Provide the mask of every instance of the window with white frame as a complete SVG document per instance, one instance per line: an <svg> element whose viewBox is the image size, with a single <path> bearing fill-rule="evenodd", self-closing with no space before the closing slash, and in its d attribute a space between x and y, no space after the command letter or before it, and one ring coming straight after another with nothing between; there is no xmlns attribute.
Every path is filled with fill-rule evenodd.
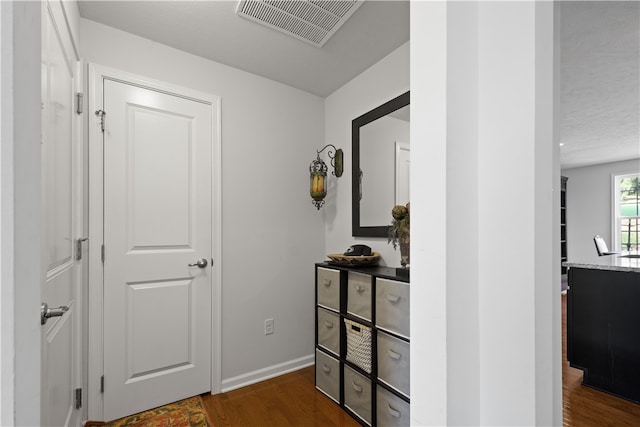
<svg viewBox="0 0 640 427"><path fill-rule="evenodd" d="M614 225L614 246L616 250L631 251L640 251L640 173L630 174L614 176L614 207L613 211Z"/></svg>

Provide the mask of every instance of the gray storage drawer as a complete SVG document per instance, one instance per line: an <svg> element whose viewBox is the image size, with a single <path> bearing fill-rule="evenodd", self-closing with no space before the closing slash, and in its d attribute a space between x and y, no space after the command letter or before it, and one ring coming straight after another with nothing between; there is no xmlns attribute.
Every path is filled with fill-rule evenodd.
<svg viewBox="0 0 640 427"><path fill-rule="evenodd" d="M410 330L409 309L409 303L410 289L407 283L378 278L376 282L376 326L398 334L409 339Z"/></svg>
<svg viewBox="0 0 640 427"><path fill-rule="evenodd" d="M337 355L339 354L340 348L340 317L338 314L322 308L318 308L318 322L317 326L318 330L318 344Z"/></svg>
<svg viewBox="0 0 640 427"><path fill-rule="evenodd" d="M349 271L348 274L347 311L350 313L370 321L372 313L371 300L372 302L372 291L371 276L366 274Z"/></svg>
<svg viewBox="0 0 640 427"><path fill-rule="evenodd" d="M321 351L316 350L316 362L315 369L316 387L325 394L339 404L340 394L340 372L339 361Z"/></svg>
<svg viewBox="0 0 640 427"><path fill-rule="evenodd" d="M336 310L340 310L340 271L331 269L321 268L317 268L317 300L318 304Z"/></svg>
<svg viewBox="0 0 640 427"><path fill-rule="evenodd" d="M410 343L378 330L377 337L378 375L379 379L405 395L409 398L410 390Z"/></svg>
<svg viewBox="0 0 640 427"><path fill-rule="evenodd" d="M372 388L370 380L359 374L349 366L344 365L344 402L345 406L355 413L368 424L371 425Z"/></svg>
<svg viewBox="0 0 640 427"><path fill-rule="evenodd" d="M410 426L410 405L405 401L384 388L378 385L376 401L377 405L377 416L376 418L378 427L395 427Z"/></svg>

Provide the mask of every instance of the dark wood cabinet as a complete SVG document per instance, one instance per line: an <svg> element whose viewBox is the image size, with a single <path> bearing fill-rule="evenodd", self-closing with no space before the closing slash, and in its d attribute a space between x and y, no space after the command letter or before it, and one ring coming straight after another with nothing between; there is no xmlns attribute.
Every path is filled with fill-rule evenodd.
<svg viewBox="0 0 640 427"><path fill-rule="evenodd" d="M571 366L583 370L583 384L640 403L640 336L637 329L640 324L640 272L622 271L570 267L569 272L570 286L567 295L567 358Z"/></svg>
<svg viewBox="0 0 640 427"><path fill-rule="evenodd" d="M316 306L316 388L333 400L361 424L376 427L410 425L410 403L409 371L410 366L409 307L409 278L397 276L395 268L382 267L350 268L320 263L315 265Z"/></svg>

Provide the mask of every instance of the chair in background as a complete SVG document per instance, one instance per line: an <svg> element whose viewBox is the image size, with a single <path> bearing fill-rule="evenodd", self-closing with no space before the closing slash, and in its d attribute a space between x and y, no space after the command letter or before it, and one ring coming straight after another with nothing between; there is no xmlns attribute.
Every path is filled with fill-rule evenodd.
<svg viewBox="0 0 640 427"><path fill-rule="evenodd" d="M595 235L593 239L596 247L597 252L599 256L612 255L621 253L622 252L614 251L609 251L606 243L602 237L598 235Z"/></svg>

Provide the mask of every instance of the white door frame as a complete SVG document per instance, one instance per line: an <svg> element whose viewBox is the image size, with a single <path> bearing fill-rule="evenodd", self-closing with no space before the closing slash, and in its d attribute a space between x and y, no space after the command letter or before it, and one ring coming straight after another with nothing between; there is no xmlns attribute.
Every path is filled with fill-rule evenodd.
<svg viewBox="0 0 640 427"><path fill-rule="evenodd" d="M221 389L221 299L222 270L221 182L221 101L220 97L95 64L89 64L89 100L88 123L89 145L89 296L88 380L89 388L87 395L89 419L103 420L103 395L101 391L101 377L103 373L103 266L101 256L101 250L103 231L103 136L100 124L100 119L94 112L102 109L103 103L102 81L108 79L182 97L214 106L212 122L216 128L212 134L212 229L212 250L213 258L211 304L212 313L211 386L211 394L219 393ZM109 115L106 111L105 121L109 121ZM108 379L104 386L108 387Z"/></svg>
<svg viewBox="0 0 640 427"><path fill-rule="evenodd" d="M41 331L39 323L41 296L40 282L41 204L40 108L41 4L34 2L0 2L0 50L2 69L0 73L0 91L2 105L0 109L0 151L2 176L0 180L0 232L1 236L0 257L0 374L2 388L0 402L0 425L36 425L40 424L41 350Z"/></svg>

